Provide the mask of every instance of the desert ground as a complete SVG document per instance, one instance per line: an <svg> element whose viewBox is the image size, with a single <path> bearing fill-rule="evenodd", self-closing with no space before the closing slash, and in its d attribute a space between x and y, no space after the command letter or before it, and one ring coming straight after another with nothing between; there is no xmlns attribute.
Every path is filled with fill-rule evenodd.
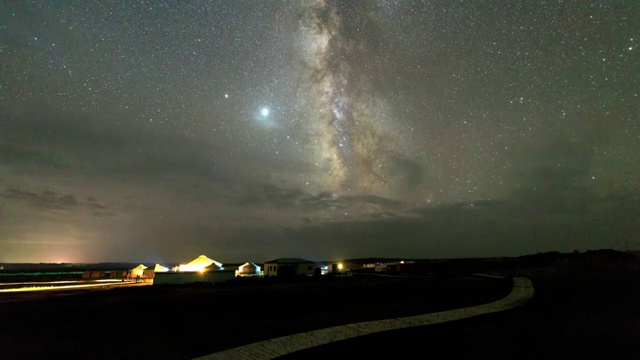
<svg viewBox="0 0 640 360"><path fill-rule="evenodd" d="M535 297L531 302L519 308L503 312L460 321L375 334L304 350L282 357L289 359L325 359L336 354L357 354L349 359L369 359L389 356L394 358L411 357L434 359L627 359L637 358L637 342L640 331L640 274L637 270L604 268L595 269L584 266L575 268L540 268L511 272L532 279L535 289Z"/></svg>
<svg viewBox="0 0 640 360"><path fill-rule="evenodd" d="M536 291L533 300L518 308L499 313L448 323L383 332L312 348L285 356L294 359L369 358L416 356L432 359L467 358L480 359L595 358L622 359L633 358L637 336L640 332L640 263L636 254L604 251L581 254L543 254L511 259L465 260L432 263L434 272L427 276L376 276L373 271L355 272L354 277L336 278L244 279L210 285L150 286L146 284L125 287L111 286L63 291L44 291L28 293L0 293L0 354L7 358L124 359L154 358L159 359L189 359L271 338L350 323L416 315L488 303L506 296L511 290L511 277L517 276L531 278ZM473 276L479 272L506 277L498 278Z"/></svg>
<svg viewBox="0 0 640 360"><path fill-rule="evenodd" d="M163 359L187 359L264 339L343 324L439 311L489 302L504 297L511 289L510 279L500 280L468 276L455 278L427 277L404 278L358 275L351 278L318 279L312 278L282 280L276 279L257 279L213 285L177 286L144 286L133 288L115 288L108 290L49 291L11 301L11 294L1 294L0 316L3 320L0 330L0 352L9 358L32 358L53 357L57 358L128 359L150 358Z"/></svg>

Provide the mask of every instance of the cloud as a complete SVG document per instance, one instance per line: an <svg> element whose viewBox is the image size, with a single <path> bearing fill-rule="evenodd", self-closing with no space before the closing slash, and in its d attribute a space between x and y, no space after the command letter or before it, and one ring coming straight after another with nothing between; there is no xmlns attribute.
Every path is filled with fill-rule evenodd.
<svg viewBox="0 0 640 360"><path fill-rule="evenodd" d="M0 244L11 245L18 245L23 246L27 245L46 246L54 245L55 246L70 246L70 245L74 246L88 243L87 241L75 240L68 240L46 239L39 239L33 240L22 239L18 240L0 240Z"/></svg>
<svg viewBox="0 0 640 360"><path fill-rule="evenodd" d="M372 195L345 195L340 197L343 201L360 203L390 208L402 206L403 202L393 199Z"/></svg>
<svg viewBox="0 0 640 360"><path fill-rule="evenodd" d="M37 193L29 191L27 191L15 188L7 188L2 196L7 199L19 199L29 201L37 201L39 197Z"/></svg>
<svg viewBox="0 0 640 360"><path fill-rule="evenodd" d="M58 203L63 206L74 206L78 205L78 201L76 200L75 196L71 195L64 195L58 199Z"/></svg>
<svg viewBox="0 0 640 360"><path fill-rule="evenodd" d="M640 223L636 222L640 214L640 207L631 205L640 202L640 192L597 198L591 194L585 195L589 206L575 213L559 212L549 213L546 208L531 208L525 203L510 200L486 201L445 205L419 209L409 212L410 216L398 216L382 219L365 219L354 221L341 221L321 222L308 226L284 229L282 248L296 247L295 239L305 239L305 252L317 253L319 257L364 256L374 253L380 256L426 257L495 256L509 256L553 250L568 251L575 249L620 248L628 246L625 241L637 241L629 235L640 231ZM321 245L330 238L330 245Z"/></svg>
<svg viewBox="0 0 640 360"><path fill-rule="evenodd" d="M511 163L516 164L515 180L521 183L522 187L529 188L546 188L559 190L575 186L581 180L587 177L591 171L594 151L593 147L582 139L571 136L567 134L558 133L550 141L513 151Z"/></svg>
<svg viewBox="0 0 640 360"><path fill-rule="evenodd" d="M406 158L396 158L391 161L390 172L393 176L394 181L400 189L397 190L404 192L415 190L417 188L423 183L423 170L421 164L412 159Z"/></svg>
<svg viewBox="0 0 640 360"><path fill-rule="evenodd" d="M35 145L31 146L22 144L15 144L9 143L5 142L0 142L0 152L2 155L0 159L4 164L21 166L30 165L44 165L59 168L69 167L69 164L64 161L64 159L56 154L41 148L41 145Z"/></svg>
<svg viewBox="0 0 640 360"><path fill-rule="evenodd" d="M106 203L98 201L96 197L90 196L84 198L84 201L80 201L76 195L65 193L56 192L51 190L36 191L19 187L8 187L4 192L0 193L0 199L6 200L10 206L12 202L18 202L24 205L23 209L31 212L31 216L49 210L67 210L64 214L70 215L71 213L81 214L87 210L91 210L89 213L96 217L112 217L117 215L113 208ZM13 206L8 207L13 208Z"/></svg>
<svg viewBox="0 0 640 360"><path fill-rule="evenodd" d="M136 242L150 242L151 229L163 224L163 232L153 236L175 246L175 239L170 235L188 234L194 248L213 238L220 243L220 232L249 225L254 228L268 223L277 228L284 226L311 226L333 221L349 221L353 219L392 219L402 217L404 203L393 199L371 195L338 195L326 192L308 192L294 185L277 185L271 182L245 182L251 161L232 161L224 157L216 157L216 148L183 136L99 121L87 122L45 115L41 118L31 115L9 121L0 119L0 132L11 135L0 138L0 155L0 165L8 170L7 189L0 197L27 205L21 209L21 219L34 219L45 215L47 210L67 210L53 215L57 219L63 215L69 224L103 227L99 222L118 221L124 215L138 219L127 230L130 237L137 233ZM420 182L420 166L407 160L398 160L394 171L406 178L400 186L409 189ZM305 164L295 163L278 170L299 172Z"/></svg>
<svg viewBox="0 0 640 360"><path fill-rule="evenodd" d="M110 206L108 204L101 202L99 202L96 198L92 196L89 196L85 198L85 205L91 209L95 209L99 210L106 209Z"/></svg>
<svg viewBox="0 0 640 360"><path fill-rule="evenodd" d="M260 183L237 188L233 193L227 194L228 198L235 204L243 206L258 206L273 207L287 211L291 211L303 214L311 215L334 210L352 210L365 217L369 215L379 217L390 216L391 212L401 210L405 204L401 201L373 195L339 195L327 192L310 193L294 188L284 188L272 184Z"/></svg>
<svg viewBox="0 0 640 360"><path fill-rule="evenodd" d="M43 234L42 241L26 239L22 244L42 244L54 231L47 227L37 230L27 230L34 223L55 223L64 217L70 226L82 229L82 236L99 232L92 241L119 256L105 244L118 243L112 248L138 254L155 253L174 254L178 242L181 256L210 251L240 261L264 252L265 258L291 255L321 258L378 254L382 256L471 256L524 253L548 249L567 249L603 246L634 231L633 216L638 214L631 205L635 199L633 193L597 195L581 182L591 174L593 151L582 140L561 135L545 146L526 146L512 153L509 162L517 165L509 181L520 184L503 198L416 208L414 203L368 194L335 194L331 192L315 192L273 178L258 182L245 182L251 162L235 164L223 157L217 158L215 148L167 134L125 129L104 131L100 126L89 127L65 120L37 123L8 124L0 120L0 130L10 135L0 139L0 165L4 171L0 199L6 200L4 213L16 212L14 202L25 204L14 217L26 222L20 229L10 221L1 222L5 233ZM397 156L389 162L386 174L397 195L409 197L436 182L436 176L415 160ZM73 241L55 239L58 244L72 246ZM113 236L112 224L121 224ZM50 171L58 176L42 177ZM77 238L71 228L68 235Z"/></svg>
<svg viewBox="0 0 640 360"><path fill-rule="evenodd" d="M101 211L95 210L97 211L93 211L92 214L97 217L111 217L116 216L116 213L112 211Z"/></svg>
<svg viewBox="0 0 640 360"><path fill-rule="evenodd" d="M7 199L18 200L34 206L53 209L73 208L80 204L79 203L74 195L67 194L57 194L53 191L47 190L37 193L33 191L12 187L8 187L0 197Z"/></svg>
<svg viewBox="0 0 640 360"><path fill-rule="evenodd" d="M87 205L89 208L98 209L105 209L109 207L107 204L95 202L90 202L92 203L87 203Z"/></svg>
<svg viewBox="0 0 640 360"><path fill-rule="evenodd" d="M295 206L299 204L300 200L306 196L301 190L295 189L286 189L270 184L264 183L248 185L235 194L237 198L237 203L243 205L247 205L266 204L279 207L284 207Z"/></svg>
<svg viewBox="0 0 640 360"><path fill-rule="evenodd" d="M41 172L46 170L73 171L74 176L107 175L112 178L155 178L168 174L178 174L185 177L196 178L215 178L215 162L210 155L211 150L208 146L193 139L186 140L181 136L160 131L144 130L131 126L115 127L108 123L92 122L43 115L38 119L31 117L15 119L0 118L0 132L3 136L0 140L0 163L23 170Z"/></svg>

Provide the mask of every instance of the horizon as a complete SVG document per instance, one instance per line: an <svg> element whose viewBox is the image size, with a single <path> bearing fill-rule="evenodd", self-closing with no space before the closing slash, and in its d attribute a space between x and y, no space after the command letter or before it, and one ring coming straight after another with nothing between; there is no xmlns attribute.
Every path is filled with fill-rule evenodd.
<svg viewBox="0 0 640 360"><path fill-rule="evenodd" d="M472 260L495 259L514 259L533 256L554 254L565 255L582 255L590 253L594 253L611 252L627 254L640 252L640 249L620 250L605 248L599 249L591 249L567 252L553 251L549 251L513 256L466 257L442 258L408 257L364 257L350 258L328 259L322 259L304 258L318 263L329 262L376 260L400 261L401 260L409 261L424 260ZM155 261L102 261L98 262L55 263L41 262L0 262L0 265L89 265L112 264L166 264L175 265L188 262L189 261L169 261L162 263ZM257 261L250 260L221 262L223 265L228 264L232 265L250 262L257 264L262 264L273 259Z"/></svg>

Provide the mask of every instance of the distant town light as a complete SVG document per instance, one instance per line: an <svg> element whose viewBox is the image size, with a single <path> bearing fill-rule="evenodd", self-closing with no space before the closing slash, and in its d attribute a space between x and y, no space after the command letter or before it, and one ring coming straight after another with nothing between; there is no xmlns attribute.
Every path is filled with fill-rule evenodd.
<svg viewBox="0 0 640 360"><path fill-rule="evenodd" d="M342 263L338 263L338 269L341 270L343 269L343 264Z"/></svg>

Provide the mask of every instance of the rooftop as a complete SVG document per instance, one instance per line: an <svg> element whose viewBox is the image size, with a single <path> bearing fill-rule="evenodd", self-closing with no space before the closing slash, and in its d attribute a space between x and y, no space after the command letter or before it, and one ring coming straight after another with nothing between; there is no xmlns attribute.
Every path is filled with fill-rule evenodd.
<svg viewBox="0 0 640 360"><path fill-rule="evenodd" d="M284 264L303 263L315 263L314 261L298 258L279 258L269 261L265 262L265 264L270 263Z"/></svg>

